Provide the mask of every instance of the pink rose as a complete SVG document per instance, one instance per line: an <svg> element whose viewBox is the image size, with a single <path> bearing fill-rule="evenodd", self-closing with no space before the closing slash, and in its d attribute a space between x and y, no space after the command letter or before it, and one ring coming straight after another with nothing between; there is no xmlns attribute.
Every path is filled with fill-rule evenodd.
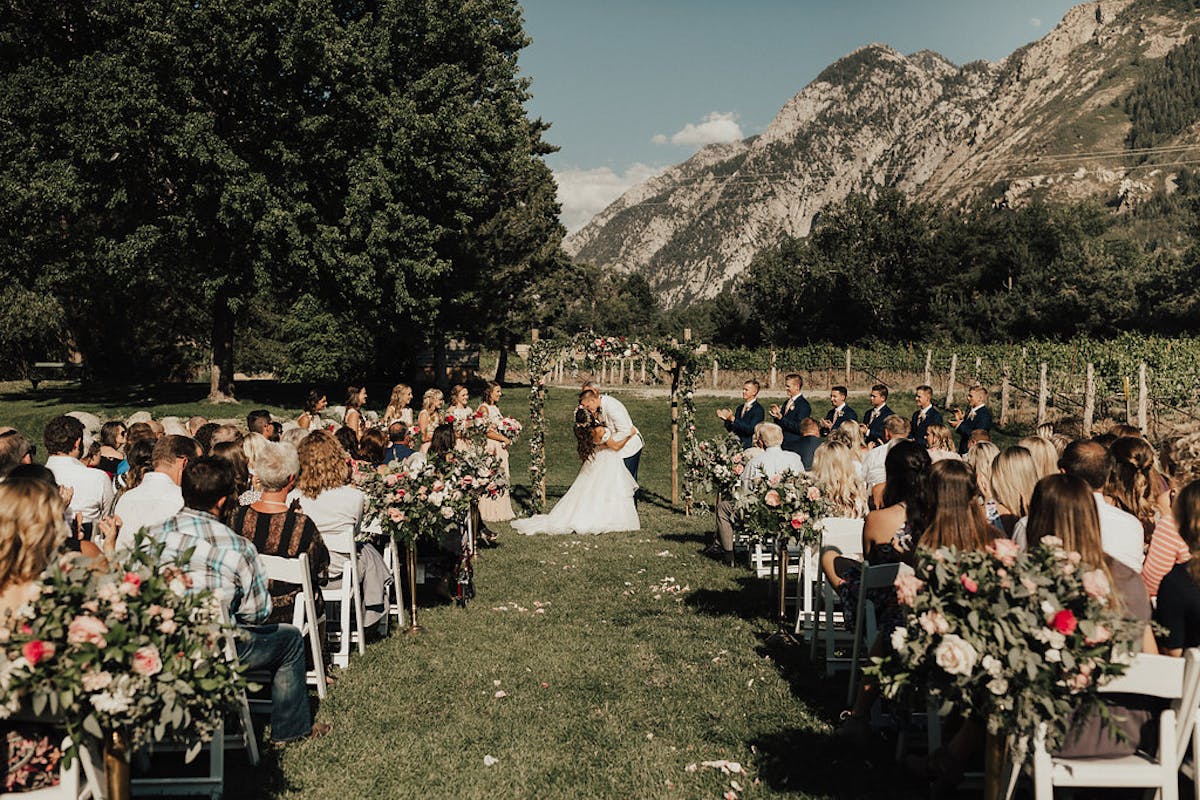
<svg viewBox="0 0 1200 800"><path fill-rule="evenodd" d="M1085 644L1090 646L1107 642L1111 637L1111 632L1105 625L1097 625L1092 635L1085 637Z"/></svg>
<svg viewBox="0 0 1200 800"><path fill-rule="evenodd" d="M67 641L72 644L90 644L103 648L106 644L105 634L110 631L103 621L95 617L82 615L74 618L68 626Z"/></svg>
<svg viewBox="0 0 1200 800"><path fill-rule="evenodd" d="M441 509L441 515L446 519L452 519L455 513L453 508L449 506L443 506Z"/></svg>
<svg viewBox="0 0 1200 800"><path fill-rule="evenodd" d="M141 576L133 572L126 572L123 579L120 589L121 593L127 596L135 596L139 594L142 580Z"/></svg>
<svg viewBox="0 0 1200 800"><path fill-rule="evenodd" d="M903 605L912 606L915 602L917 594L925 584L923 581L916 577L915 573L902 571L895 580L894 585L897 596L897 601Z"/></svg>
<svg viewBox="0 0 1200 800"><path fill-rule="evenodd" d="M403 519L403 515L401 511L394 507L388 509L389 517L393 523L400 523Z"/></svg>
<svg viewBox="0 0 1200 800"><path fill-rule="evenodd" d="M1077 626L1077 619L1071 610L1064 609L1057 612L1051 620L1050 625L1054 630L1065 635L1073 634Z"/></svg>
<svg viewBox="0 0 1200 800"><path fill-rule="evenodd" d="M948 633L950 628L949 623L945 616L941 612L935 611L929 611L921 614L919 618L919 623L925 632L930 635L944 635Z"/></svg>
<svg viewBox="0 0 1200 800"><path fill-rule="evenodd" d="M389 487L394 486L398 482L399 478L397 475L393 474L389 475L385 478L385 484Z"/></svg>
<svg viewBox="0 0 1200 800"><path fill-rule="evenodd" d="M808 522L810 518L808 514L804 512L798 512L792 517L791 524L793 528L798 529Z"/></svg>
<svg viewBox="0 0 1200 800"><path fill-rule="evenodd" d="M764 496L764 503L770 507L779 507L781 503L779 492L774 489L770 489Z"/></svg>
<svg viewBox="0 0 1200 800"><path fill-rule="evenodd" d="M177 630L178 624L173 620L164 620L159 626L158 630L162 633L166 635L174 634Z"/></svg>
<svg viewBox="0 0 1200 800"><path fill-rule="evenodd" d="M820 489L816 486L810 486L807 491L807 497L809 501L816 501L821 498L821 494Z"/></svg>
<svg viewBox="0 0 1200 800"><path fill-rule="evenodd" d="M1111 593L1111 586L1107 577L1102 570L1097 569L1082 573L1081 577L1084 590L1091 597L1098 600L1104 600L1108 598Z"/></svg>
<svg viewBox="0 0 1200 800"><path fill-rule="evenodd" d="M968 575L964 573L960 577L960 581L963 587L970 593L976 593L978 590L978 583Z"/></svg>
<svg viewBox="0 0 1200 800"><path fill-rule="evenodd" d="M51 643L38 640L32 640L24 644L21 649L22 655L31 665L36 666L41 660L52 657L55 651L55 646Z"/></svg>
<svg viewBox="0 0 1200 800"><path fill-rule="evenodd" d="M140 648L133 653L131 669L141 676L152 676L159 673L162 669L162 662L157 646L149 645Z"/></svg>
<svg viewBox="0 0 1200 800"><path fill-rule="evenodd" d="M735 464L732 469L734 474L739 476L744 472L744 467L740 464Z"/></svg>
<svg viewBox="0 0 1200 800"><path fill-rule="evenodd" d="M995 540L986 547L990 554L1006 566L1013 566L1019 554L1019 549L1017 545L1013 540L1005 538L1001 538Z"/></svg>

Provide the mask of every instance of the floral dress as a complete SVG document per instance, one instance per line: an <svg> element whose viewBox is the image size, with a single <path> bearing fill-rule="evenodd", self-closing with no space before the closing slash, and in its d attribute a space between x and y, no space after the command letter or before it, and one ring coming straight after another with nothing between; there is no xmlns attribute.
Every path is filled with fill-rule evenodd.
<svg viewBox="0 0 1200 800"><path fill-rule="evenodd" d="M910 523L906 521L888 542L878 545L871 550L868 563L873 566L905 562L913 550L913 540ZM843 615L847 628L853 630L856 625L856 615L862 575L862 566L852 565L842 577L843 581L835 590L842 604ZM879 627L885 634L903 622L903 615L893 587L872 590L868 598L875 606Z"/></svg>
<svg viewBox="0 0 1200 800"><path fill-rule="evenodd" d="M514 520L515 514L512 508L509 493L507 489L495 499L484 497L480 499L478 505L481 518L486 522L497 522ZM486 451L497 458L501 463L502 470L506 478L510 477L508 448L502 443L488 438L485 443ZM502 415L498 407L491 404L486 404L489 420L494 428L501 421Z"/></svg>
<svg viewBox="0 0 1200 800"><path fill-rule="evenodd" d="M25 724L5 724L6 764L3 785L4 792L26 792L54 786L59 783L59 764L63 755L60 748L61 733L48 726L31 723Z"/></svg>

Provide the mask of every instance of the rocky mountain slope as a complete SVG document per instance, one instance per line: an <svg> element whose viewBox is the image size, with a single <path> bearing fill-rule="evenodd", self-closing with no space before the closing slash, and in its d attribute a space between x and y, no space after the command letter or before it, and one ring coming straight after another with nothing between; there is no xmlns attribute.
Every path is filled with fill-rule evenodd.
<svg viewBox="0 0 1200 800"><path fill-rule="evenodd" d="M1132 0L1102 0L1074 7L1049 34L997 63L976 62L959 67L929 50L906 56L883 44L869 45L835 62L789 101L763 133L736 143L708 146L686 161L626 193L564 242L568 253L593 265L644 273L668 305L713 295L748 265L759 248L775 243L781 234L805 237L821 208L850 194L892 185L919 199L954 202L981 196L1015 206L1036 195L1062 200L1096 196L1115 204L1132 202L1171 181L1171 164L1189 157L1159 153L1131 158L1124 143L1131 126L1121 101L1145 69L1200 30L1200 15L1171 4ZM1198 142L1195 126L1181 141Z"/></svg>

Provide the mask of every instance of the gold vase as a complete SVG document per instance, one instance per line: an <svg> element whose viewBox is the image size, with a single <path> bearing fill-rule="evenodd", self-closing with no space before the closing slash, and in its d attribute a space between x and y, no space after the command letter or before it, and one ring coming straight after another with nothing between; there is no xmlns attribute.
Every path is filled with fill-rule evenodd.
<svg viewBox="0 0 1200 800"><path fill-rule="evenodd" d="M130 756L128 738L125 731L113 730L105 737L103 752L106 792L106 800L129 800L131 796Z"/></svg>
<svg viewBox="0 0 1200 800"><path fill-rule="evenodd" d="M986 740L985 749L984 800L1001 800L1005 799L1009 774L1008 769L1010 756L1007 737L988 732Z"/></svg>

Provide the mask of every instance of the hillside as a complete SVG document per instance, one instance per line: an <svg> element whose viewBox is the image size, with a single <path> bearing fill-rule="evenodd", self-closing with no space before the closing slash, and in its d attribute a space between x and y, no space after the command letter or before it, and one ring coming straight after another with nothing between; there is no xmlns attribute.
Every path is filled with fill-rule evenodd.
<svg viewBox="0 0 1200 800"><path fill-rule="evenodd" d="M643 273L669 306L713 295L746 267L758 250L785 235L806 237L820 209L853 193L891 185L918 199L956 204L978 198L1014 207L1040 196L1058 202L1097 197L1120 213L1157 192L1170 192L1179 164L1200 156L1197 101L1188 85L1200 81L1190 61L1169 74L1162 67L1200 31L1200 18L1189 3L1103 0L1074 7L1049 34L994 64L981 61L959 66L928 50L906 56L883 44L869 45L836 61L787 103L763 133L737 143L709 146L657 177L630 190L564 242L574 257L598 266ZM1172 102L1178 113L1146 120L1146 107ZM1154 150L1130 150L1130 141L1153 143ZM1131 113L1142 115L1138 134L1132 135ZM1144 104L1128 101L1137 88Z"/></svg>

